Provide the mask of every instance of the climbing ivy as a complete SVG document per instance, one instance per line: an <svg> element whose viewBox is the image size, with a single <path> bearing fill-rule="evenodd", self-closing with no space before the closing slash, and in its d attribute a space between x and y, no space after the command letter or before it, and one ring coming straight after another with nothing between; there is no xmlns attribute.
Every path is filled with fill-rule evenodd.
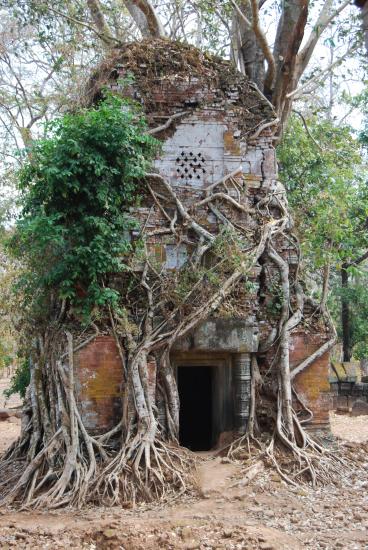
<svg viewBox="0 0 368 550"><path fill-rule="evenodd" d="M26 302L42 308L49 291L55 291L60 299L69 300L76 310L88 316L93 309L108 304L115 307L119 296L117 290L108 286L108 274L120 272L126 269L126 257L133 251L127 232L137 224L129 214L129 207L138 204L141 190L139 182L147 171L148 165L158 147L158 142L147 135L145 121L135 105L116 97L108 96L95 108L82 110L59 118L47 126L45 138L34 143L28 154L28 160L19 174L19 187L21 194L21 214L14 233L8 243L9 250L24 263L25 269L18 281L18 287L24 295Z"/></svg>

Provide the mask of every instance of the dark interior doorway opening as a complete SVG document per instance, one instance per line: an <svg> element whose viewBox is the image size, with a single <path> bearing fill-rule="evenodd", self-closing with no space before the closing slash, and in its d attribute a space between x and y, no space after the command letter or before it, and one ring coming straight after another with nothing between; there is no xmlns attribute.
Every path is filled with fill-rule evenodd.
<svg viewBox="0 0 368 550"><path fill-rule="evenodd" d="M180 425L179 438L180 444L194 451L203 451L210 450L213 445L213 430L212 419L213 405L212 400L213 368L205 366L182 366L178 368L178 388L180 400L180 416L179 421Z"/></svg>

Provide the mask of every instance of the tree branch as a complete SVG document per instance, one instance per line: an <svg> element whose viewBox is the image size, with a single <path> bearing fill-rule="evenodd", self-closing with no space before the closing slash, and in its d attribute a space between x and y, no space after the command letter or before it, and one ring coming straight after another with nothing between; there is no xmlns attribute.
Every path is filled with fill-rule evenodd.
<svg viewBox="0 0 368 550"><path fill-rule="evenodd" d="M336 334L331 339L326 342L312 354L291 371L290 376L291 381L301 372L311 365L315 361L327 352L332 348L336 341Z"/></svg>
<svg viewBox="0 0 368 550"><path fill-rule="evenodd" d="M301 119L303 123L305 129L308 136L311 140L316 146L319 150L319 151L324 152L324 150L315 139L312 135L309 129L306 121L304 115L300 112L294 109L293 108L293 112L298 115Z"/></svg>
<svg viewBox="0 0 368 550"><path fill-rule="evenodd" d="M273 85L276 73L276 67L275 60L264 33L260 26L259 14L259 10L257 0L250 0L251 7L252 11L252 23L253 29L259 44L263 52L268 65L267 71L265 79L264 89L266 93L271 90Z"/></svg>
<svg viewBox="0 0 368 550"><path fill-rule="evenodd" d="M251 22L246 16L235 1L236 0L230 0L231 3L235 9L238 14L245 23L249 28L252 28L252 24Z"/></svg>
<svg viewBox="0 0 368 550"><path fill-rule="evenodd" d="M48 5L47 9L56 15L60 16L73 23L77 25L85 28L89 30L98 36L104 44L109 43L110 39L99 32L96 28L89 24L83 21L81 21L62 12ZM120 40L114 37L110 37L116 44L122 44Z"/></svg>
<svg viewBox="0 0 368 550"><path fill-rule="evenodd" d="M186 115L191 113L189 112L191 111L183 111L176 113L170 117L168 119L165 123L155 128L148 130L147 133L149 135L155 135L169 128L174 121L179 118L181 118Z"/></svg>
<svg viewBox="0 0 368 550"><path fill-rule="evenodd" d="M125 5L141 33L143 37L154 37L158 38L166 35L162 24L149 0L124 0Z"/></svg>
<svg viewBox="0 0 368 550"><path fill-rule="evenodd" d="M361 264L363 262L367 259L368 259L368 251L366 251L366 252L357 258L357 259L346 264L345 264L347 268L350 267Z"/></svg>
<svg viewBox="0 0 368 550"><path fill-rule="evenodd" d="M304 83L304 84L290 92L286 96L287 99L296 99L301 96L306 89L312 84L316 84L323 75L331 71L343 62L349 54L354 52L358 47L355 42L346 52L344 55L340 57L332 63L327 67L311 78Z"/></svg>
<svg viewBox="0 0 368 550"><path fill-rule="evenodd" d="M99 0L86 0L90 13L98 31L102 41L107 45L111 46L114 43L115 39L108 24L107 23L100 4Z"/></svg>
<svg viewBox="0 0 368 550"><path fill-rule="evenodd" d="M297 73L296 69L297 55L304 36L305 27L307 23L308 11L308 0L284 0L282 11L277 30L274 51L274 57L277 63L275 85L272 97L272 101L281 120L281 130L290 110L291 106L291 102L287 95L288 91L293 89L297 82Z"/></svg>
<svg viewBox="0 0 368 550"><path fill-rule="evenodd" d="M304 72L309 62L315 48L322 34L331 22L350 4L350 0L345 0L338 9L331 13L331 9L333 4L333 0L326 0L305 45L298 56L298 68L300 76Z"/></svg>
<svg viewBox="0 0 368 550"><path fill-rule="evenodd" d="M152 179L158 179L164 186L166 190L170 195L175 202L178 210L182 217L196 233L203 236L207 241L214 242L214 236L204 228L192 219L188 212L173 190L171 186L164 177L157 173L147 173L145 178Z"/></svg>
<svg viewBox="0 0 368 550"><path fill-rule="evenodd" d="M258 0L250 0L250 2L252 13L252 21L250 21L239 7L235 0L231 0L231 3L238 14L248 27L252 28L261 49L267 62L268 68L264 86L267 91L272 87L276 72L276 66L274 58L264 33L260 26Z"/></svg>

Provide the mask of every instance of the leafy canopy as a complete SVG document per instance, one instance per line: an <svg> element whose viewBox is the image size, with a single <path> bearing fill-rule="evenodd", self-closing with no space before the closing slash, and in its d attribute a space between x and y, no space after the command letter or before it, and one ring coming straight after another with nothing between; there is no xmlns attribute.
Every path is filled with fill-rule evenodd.
<svg viewBox="0 0 368 550"><path fill-rule="evenodd" d="M56 290L59 298L68 300L88 314L96 306L115 305L118 299L118 292L107 285L107 274L120 272L127 268L123 258L132 251L127 232L136 224L129 214L129 207L136 204L139 199L139 179L143 177L157 148L157 142L145 133L146 126L141 114L134 105L114 96L108 97L95 108L65 115L47 126L45 139L35 142L29 153L29 160L19 174L22 212L9 246L14 255L25 263L25 270L19 283L27 300L35 302L35 295L41 303L48 290Z"/></svg>
<svg viewBox="0 0 368 550"><path fill-rule="evenodd" d="M368 188L366 180L367 174L361 155L360 144L352 135L349 127L336 127L329 121L312 117L307 120L310 136L306 131L301 119L294 115L291 119L283 140L278 149L278 157L280 164L280 178L287 189L289 201L298 230L303 251L312 268L321 267L329 261L338 268L344 262L353 262L368 245L368 234L366 228L366 221L368 217Z"/></svg>
<svg viewBox="0 0 368 550"><path fill-rule="evenodd" d="M367 222L368 218L368 197L367 170L360 145L368 143L364 131L358 140L354 138L349 127L336 127L328 120L323 120L312 117L307 120L310 135L306 132L303 122L299 117L293 116L281 145L278 149L278 156L280 163L280 176L287 189L289 202L291 206L311 280L318 284L318 268L330 264L331 268L329 305L340 339L342 335L341 306L343 300L348 305L350 312L349 332L351 344L356 358L366 357L368 353L368 325L367 318L368 310L367 271L364 264L354 265L354 263L368 248ZM344 265L348 265L349 283L347 288L342 288L340 270Z"/></svg>

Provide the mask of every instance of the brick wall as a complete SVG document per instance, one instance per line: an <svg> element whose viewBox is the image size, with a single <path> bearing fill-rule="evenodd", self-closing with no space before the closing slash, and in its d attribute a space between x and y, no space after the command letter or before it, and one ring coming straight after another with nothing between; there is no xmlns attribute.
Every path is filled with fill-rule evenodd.
<svg viewBox="0 0 368 550"><path fill-rule="evenodd" d="M313 431L320 430L329 430L329 412L332 407L332 395L330 391L330 386L328 378L329 364L329 353L327 352L306 369L297 375L294 382L295 389L303 400L312 411L314 416L312 420L307 426L308 429ZM291 369L295 367L320 347L327 339L320 334L301 333L297 332L292 335L292 339L290 347L290 357Z"/></svg>
<svg viewBox="0 0 368 550"><path fill-rule="evenodd" d="M85 426L89 433L94 434L104 433L110 429L121 419L122 409L122 388L123 374L121 361L114 337L102 335L97 337L82 349L76 352L74 360L75 364L76 395L79 409Z"/></svg>

